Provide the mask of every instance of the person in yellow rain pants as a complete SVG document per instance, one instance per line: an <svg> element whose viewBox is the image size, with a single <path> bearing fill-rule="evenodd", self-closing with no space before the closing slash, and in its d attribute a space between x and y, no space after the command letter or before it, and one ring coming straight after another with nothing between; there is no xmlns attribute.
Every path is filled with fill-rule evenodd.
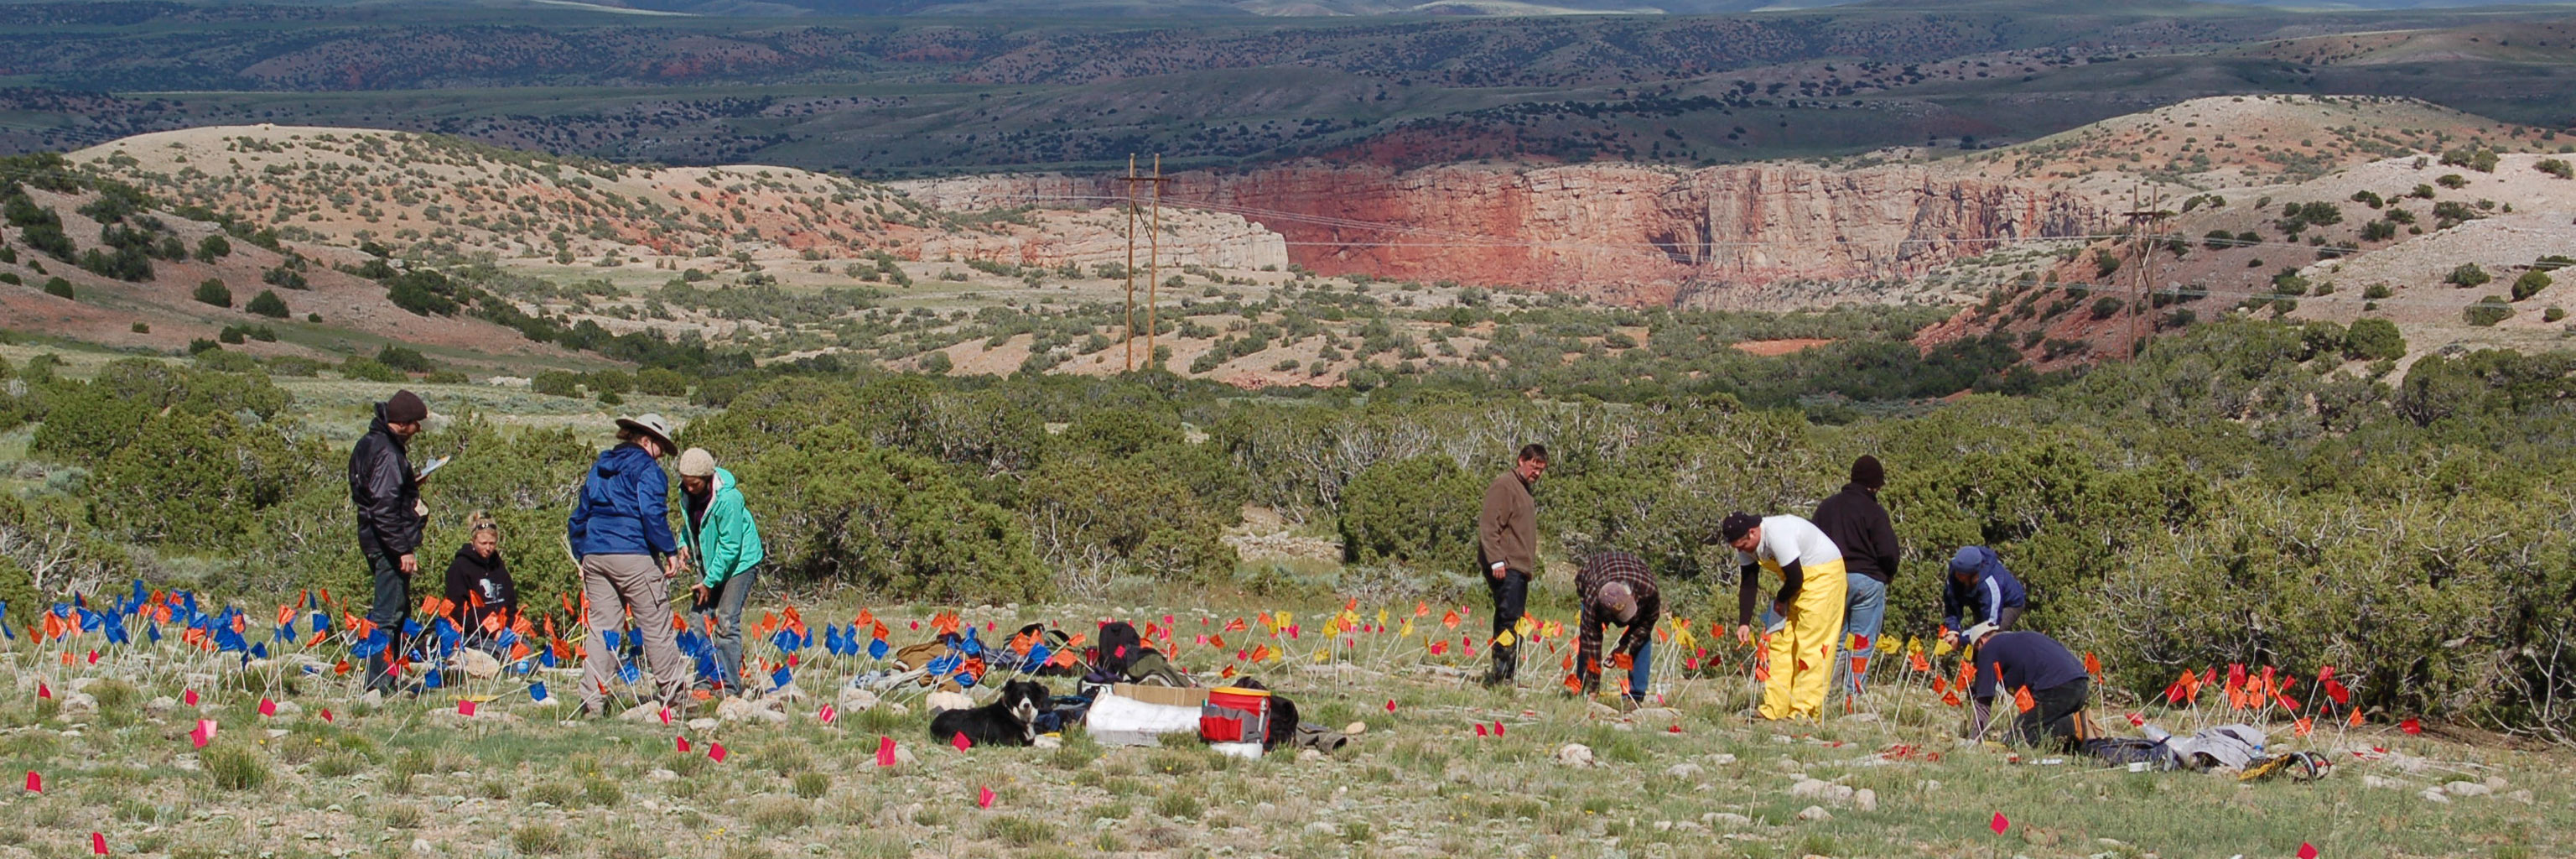
<svg viewBox="0 0 2576 859"><path fill-rule="evenodd" d="M1842 555L1832 540L1809 520L1791 515L1757 517L1739 510L1722 521L1720 538L1737 551L1741 574L1738 639L1752 642L1757 582L1763 569L1778 576L1782 583L1770 606L1778 624L1767 642L1768 675L1758 713L1765 719L1821 718L1828 683L1833 674L1836 639L1843 627L1847 585Z"/></svg>

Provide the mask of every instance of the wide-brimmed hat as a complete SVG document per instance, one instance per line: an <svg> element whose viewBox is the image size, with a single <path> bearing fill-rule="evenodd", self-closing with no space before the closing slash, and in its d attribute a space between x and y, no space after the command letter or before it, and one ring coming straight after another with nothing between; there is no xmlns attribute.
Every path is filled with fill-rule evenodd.
<svg viewBox="0 0 2576 859"><path fill-rule="evenodd" d="M674 433L669 421L657 413L647 413L642 415L616 418L616 423L619 427L632 431L651 435L656 439L664 455L669 455L678 451L672 441Z"/></svg>

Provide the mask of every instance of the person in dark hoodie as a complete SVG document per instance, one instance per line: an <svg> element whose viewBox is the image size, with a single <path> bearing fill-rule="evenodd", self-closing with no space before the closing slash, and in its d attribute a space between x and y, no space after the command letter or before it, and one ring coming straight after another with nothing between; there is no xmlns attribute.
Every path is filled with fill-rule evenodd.
<svg viewBox="0 0 2576 859"><path fill-rule="evenodd" d="M690 699L685 690L691 676L676 645L668 590L682 566L676 538L670 526L668 504L669 483L657 460L674 452L671 425L657 413L617 420L619 444L601 453L585 480L567 524L569 545L577 560L588 611L587 655L580 687L582 717L605 713L609 685L618 681L619 649L609 647L603 633L620 630L629 611L657 690L651 700L680 711Z"/></svg>
<svg viewBox="0 0 2576 859"><path fill-rule="evenodd" d="M1849 675L1845 690L1853 695L1861 692L1867 664L1882 629L1888 585L1897 569L1900 550L1889 515L1876 498L1885 483L1884 467L1874 456L1862 455L1851 465L1850 480L1839 492L1820 503L1812 520L1843 552L1848 589L1843 637L1849 661L1837 663L1838 673Z"/></svg>
<svg viewBox="0 0 2576 859"><path fill-rule="evenodd" d="M445 577L444 599L456 604L466 643L500 654L496 632L513 626L517 620L518 608L514 583L499 549L498 524L489 515L479 511L468 518L471 537L452 560Z"/></svg>
<svg viewBox="0 0 2576 859"><path fill-rule="evenodd" d="M407 459L407 445L429 414L423 399L404 389L375 407L375 415L367 432L353 446L347 472L351 500L356 509L358 544L372 574L373 592L366 619L385 633L387 646L367 658L365 689L386 695L395 691L398 679L391 668L407 646L403 629L409 607L411 578L418 572L417 550L422 540L426 511L419 498L419 479Z"/></svg>

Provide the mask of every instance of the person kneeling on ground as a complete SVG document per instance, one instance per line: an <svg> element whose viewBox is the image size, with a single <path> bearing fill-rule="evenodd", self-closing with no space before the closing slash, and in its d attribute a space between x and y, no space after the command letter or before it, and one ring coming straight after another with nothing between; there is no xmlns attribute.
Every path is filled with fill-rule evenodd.
<svg viewBox="0 0 2576 859"><path fill-rule="evenodd" d="M712 613L715 621L711 638L717 656L717 690L699 690L698 694L737 693L743 690L741 614L765 558L758 527L748 511L733 473L718 466L710 453L697 447L683 452L678 463L684 502L685 543L680 550L684 565L693 564L701 575L692 590L692 610L703 616Z"/></svg>
<svg viewBox="0 0 2576 859"><path fill-rule="evenodd" d="M1961 638L1974 647L1974 708L1968 728L1970 737L1983 737L1996 698L2002 697L2020 711L2008 736L2027 746L2042 748L2075 747L2090 735L2083 711L2090 699L2090 681L2083 664L2068 648L2046 635L2035 632L2000 632L1991 624L1981 624L1968 630Z"/></svg>
<svg viewBox="0 0 2576 859"><path fill-rule="evenodd" d="M1580 607L1577 668L1581 675L1579 693L1587 697L1598 692L1602 673L1601 646L1605 625L1615 623L1626 628L1611 657L1624 655L1631 659L1626 695L1631 702L1642 701L1649 689L1652 631L1660 616L1660 595L1652 571L1634 554L1616 550L1598 552L1586 560L1576 576L1575 585Z"/></svg>
<svg viewBox="0 0 2576 859"><path fill-rule="evenodd" d="M518 608L515 586L499 548L497 521L479 510L468 517L471 539L458 551L445 575L444 598L459 607L465 643L499 656L505 649L498 642L499 632L516 624Z"/></svg>

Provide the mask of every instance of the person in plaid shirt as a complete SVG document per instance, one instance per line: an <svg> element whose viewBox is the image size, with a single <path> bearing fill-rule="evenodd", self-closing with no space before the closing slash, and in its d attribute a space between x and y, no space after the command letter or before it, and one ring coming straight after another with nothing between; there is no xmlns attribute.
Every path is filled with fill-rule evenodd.
<svg viewBox="0 0 2576 859"><path fill-rule="evenodd" d="M1642 701L1647 692L1650 670L1652 631L1660 616L1660 596L1653 573L1641 559L1630 552L1612 550L1595 553L1585 560L1574 581L1580 606L1577 664L1582 695L1597 693L1602 669L1601 647L1605 624L1620 624L1626 628L1610 659L1623 654L1631 658L1626 696L1632 701Z"/></svg>

